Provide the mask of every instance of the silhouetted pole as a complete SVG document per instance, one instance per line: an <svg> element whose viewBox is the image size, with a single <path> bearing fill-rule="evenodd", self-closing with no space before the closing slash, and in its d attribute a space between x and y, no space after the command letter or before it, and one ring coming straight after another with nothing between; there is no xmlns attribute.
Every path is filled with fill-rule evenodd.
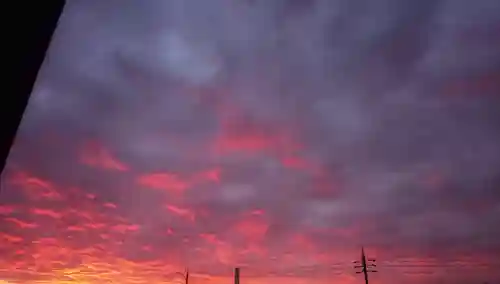
<svg viewBox="0 0 500 284"><path fill-rule="evenodd" d="M365 284L368 284L368 275L366 267L366 257L364 252L364 248L362 246L362 251L361 256L362 260L363 270L365 280Z"/></svg>
<svg viewBox="0 0 500 284"><path fill-rule="evenodd" d="M238 284L241 282L239 281L240 275L240 268L236 267L238 268L235 268L234 273L234 284Z"/></svg>
<svg viewBox="0 0 500 284"><path fill-rule="evenodd" d="M172 275L176 276L174 275L182 276L184 280L184 284L188 284L189 280L189 272L187 267L184 272L176 272Z"/></svg>
<svg viewBox="0 0 500 284"><path fill-rule="evenodd" d="M378 272L375 270L368 270L376 267L375 261L377 260L373 259L368 259L371 263L367 263L367 259L364 251L364 249L362 246L361 252L361 265L360 263L360 261L354 261L355 264L360 264L360 265L355 265L354 268L362 268L362 271L356 271L356 273L362 273L364 274L365 284L367 284L369 283L368 278L368 272Z"/></svg>

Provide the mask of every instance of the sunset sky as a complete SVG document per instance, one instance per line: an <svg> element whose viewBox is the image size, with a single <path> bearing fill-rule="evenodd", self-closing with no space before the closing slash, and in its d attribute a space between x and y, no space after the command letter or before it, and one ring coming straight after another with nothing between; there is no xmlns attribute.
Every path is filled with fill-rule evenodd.
<svg viewBox="0 0 500 284"><path fill-rule="evenodd" d="M362 275L356 274L351 261L359 259L362 244L370 258L376 258L379 272L370 275L372 284L449 284L500 283L500 211L500 1L494 0L123 0L73 0L67 2L0 182L0 282L26 284L181 283L176 271L191 270L190 284L231 284L233 267L241 267L241 284L363 283Z"/></svg>

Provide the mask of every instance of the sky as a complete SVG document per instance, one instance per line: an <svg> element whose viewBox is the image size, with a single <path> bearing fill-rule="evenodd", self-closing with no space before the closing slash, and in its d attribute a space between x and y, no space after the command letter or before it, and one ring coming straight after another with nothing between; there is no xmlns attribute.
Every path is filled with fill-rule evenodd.
<svg viewBox="0 0 500 284"><path fill-rule="evenodd" d="M241 267L242 284L364 283L351 262L358 259L363 245L369 258L376 258L378 273L370 273L370 283L449 284L500 283L500 225L500 2L496 0L308 0L146 0L74 0L67 3L42 68L1 179L0 218L0 283L181 283L180 273L188 266L193 284L232 284L232 268Z"/></svg>

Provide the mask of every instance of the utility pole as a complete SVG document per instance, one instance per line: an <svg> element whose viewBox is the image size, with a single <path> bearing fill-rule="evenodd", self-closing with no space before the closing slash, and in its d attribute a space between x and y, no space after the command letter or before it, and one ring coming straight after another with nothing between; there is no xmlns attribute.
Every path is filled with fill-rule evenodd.
<svg viewBox="0 0 500 284"><path fill-rule="evenodd" d="M185 284L188 284L189 282L189 272L188 268L186 268L185 275Z"/></svg>
<svg viewBox="0 0 500 284"><path fill-rule="evenodd" d="M361 261L353 261L354 265L355 264L354 269L361 268L363 269L360 271L356 271L357 274L362 273L364 274L365 284L368 284L368 272L377 272L377 270L374 270L376 267L375 259L367 259L364 250L362 246L361 253Z"/></svg>
<svg viewBox="0 0 500 284"><path fill-rule="evenodd" d="M234 271L234 284L238 284L240 283L239 279L240 281L239 277L240 279L240 268L236 267Z"/></svg>

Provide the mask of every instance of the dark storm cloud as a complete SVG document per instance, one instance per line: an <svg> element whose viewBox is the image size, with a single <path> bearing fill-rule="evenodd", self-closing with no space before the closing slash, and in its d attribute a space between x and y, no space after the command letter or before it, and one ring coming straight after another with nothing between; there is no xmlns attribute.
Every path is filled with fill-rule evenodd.
<svg viewBox="0 0 500 284"><path fill-rule="evenodd" d="M138 187L132 177L111 179L102 173L81 171L63 156L77 156L78 145L87 139L97 140L120 156L134 174L159 171L177 171L192 173L206 166L218 165L224 169L221 185L202 185L187 193L190 198L186 205L207 210L212 215L194 229L179 221L179 226L191 237L206 232L222 233L245 212L261 209L268 215L267 243L270 255L280 239L303 230L347 228L356 231L352 237L333 237L335 241L325 241L326 235L311 233L324 250L356 246L363 243L393 251L406 246L415 250L431 248L438 256L446 245L461 251L487 252L489 248L499 249L500 197L498 193L500 168L499 100L500 40L500 2L492 0L468 1L339 1L335 0L299 1L95 1L68 2L28 111L11 162L29 166L30 152L40 156L34 163L55 180L83 183L122 204L129 215L154 229L176 220L163 220L160 212L149 215L145 213L155 201L131 192L125 194L118 189ZM339 183L338 194L322 196L311 194L310 177L282 169L272 158L259 156L249 160L238 154L221 157L211 153L210 144L221 132L220 122L214 106L199 99L214 94L224 103L238 106L245 116L228 118L244 125L270 126L270 134L289 126L304 146L300 153L320 166ZM59 149L46 148L50 143L34 143L50 130L62 137ZM150 240L160 246L163 240Z"/></svg>

